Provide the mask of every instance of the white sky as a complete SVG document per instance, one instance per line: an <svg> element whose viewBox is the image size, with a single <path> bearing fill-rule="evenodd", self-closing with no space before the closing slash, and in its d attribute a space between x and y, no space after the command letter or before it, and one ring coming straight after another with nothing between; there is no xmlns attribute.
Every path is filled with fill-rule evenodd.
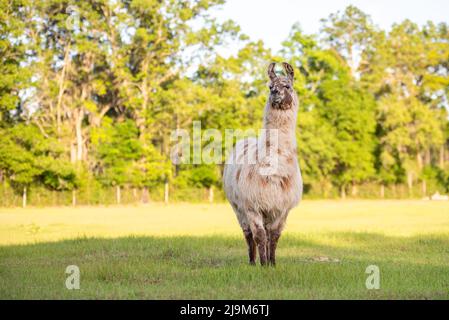
<svg viewBox="0 0 449 320"><path fill-rule="evenodd" d="M430 20L437 22L449 22L449 0L227 0L226 4L213 14L221 21L231 19L241 26L242 32L248 35L253 40L262 39L267 46L276 51L280 48L280 43L286 39L293 24L299 22L303 30L307 33L318 33L320 26L320 20L339 10L343 11L346 6L352 4L371 16L374 23L383 29L389 29L393 23L402 21L407 18L421 25Z"/></svg>

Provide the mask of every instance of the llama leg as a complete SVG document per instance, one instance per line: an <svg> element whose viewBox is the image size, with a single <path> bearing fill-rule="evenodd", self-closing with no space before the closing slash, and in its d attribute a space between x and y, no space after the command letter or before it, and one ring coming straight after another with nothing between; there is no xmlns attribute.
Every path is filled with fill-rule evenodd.
<svg viewBox="0 0 449 320"><path fill-rule="evenodd" d="M246 229L244 229L244 233L246 241L248 245L248 249L249 261L250 265L255 265L256 253L256 243L253 237L253 235L250 229L248 228Z"/></svg>
<svg viewBox="0 0 449 320"><path fill-rule="evenodd" d="M247 213L253 238L258 248L260 261L261 265L267 265L267 237L265 229L263 224L263 220L261 215L251 211Z"/></svg>
<svg viewBox="0 0 449 320"><path fill-rule="evenodd" d="M266 233L264 228L259 226L256 231L255 234L254 238L256 243L258 247L260 261L261 265L266 265L267 263L267 240Z"/></svg>
<svg viewBox="0 0 449 320"><path fill-rule="evenodd" d="M280 217L274 221L274 222L267 231L270 235L270 241L268 244L270 252L270 256L269 263L274 266L276 263L276 254L277 244L280 237L285 224L285 222L287 215L285 215L287 214L279 216Z"/></svg>
<svg viewBox="0 0 449 320"><path fill-rule="evenodd" d="M267 238L266 249L267 257L267 261L270 262L271 260L271 245L270 247L271 239L271 233L269 228L265 228L265 230Z"/></svg>
<svg viewBox="0 0 449 320"><path fill-rule="evenodd" d="M277 230L271 230L270 235L270 241L268 245L269 247L270 252L270 256L269 260L270 264L274 266L276 264L275 251L276 253L277 243L281 234L281 232Z"/></svg>

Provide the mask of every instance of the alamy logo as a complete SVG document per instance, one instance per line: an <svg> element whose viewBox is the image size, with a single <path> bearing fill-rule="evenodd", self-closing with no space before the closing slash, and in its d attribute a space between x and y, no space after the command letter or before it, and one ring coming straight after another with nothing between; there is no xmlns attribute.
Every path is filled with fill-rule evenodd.
<svg viewBox="0 0 449 320"><path fill-rule="evenodd" d="M380 289L380 270L378 266L376 265L370 265L366 268L365 273L369 275L366 280L365 284L367 289L370 290L376 289Z"/></svg>
<svg viewBox="0 0 449 320"><path fill-rule="evenodd" d="M201 121L193 121L192 137L188 130L184 129L178 129L172 132L170 138L172 145L170 152L170 157L173 164L252 164L261 163L260 174L265 175L270 175L275 173L278 166L278 161L279 133L278 129L260 129L258 145L250 152L244 152L245 156L237 158L235 153L231 155L230 153L233 148L235 140L246 140L257 137L256 131L252 129L243 130L237 129L225 129L224 136L218 129L201 129Z"/></svg>
<svg viewBox="0 0 449 320"><path fill-rule="evenodd" d="M78 266L74 265L70 265L66 267L65 273L70 275L66 278L65 284L67 289L71 290L76 289L76 290L80 289L80 270Z"/></svg>
<svg viewBox="0 0 449 320"><path fill-rule="evenodd" d="M66 13L68 16L66 20L66 26L68 30L74 31L79 29L80 27L80 15L79 10L76 6L70 5L66 8Z"/></svg>

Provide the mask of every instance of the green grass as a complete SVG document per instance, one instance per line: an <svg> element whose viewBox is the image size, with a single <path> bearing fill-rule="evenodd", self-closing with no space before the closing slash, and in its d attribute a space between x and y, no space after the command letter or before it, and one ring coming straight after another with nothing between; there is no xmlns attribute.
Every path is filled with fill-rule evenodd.
<svg viewBox="0 0 449 320"><path fill-rule="evenodd" d="M300 206L279 243L277 266L268 268L247 266L246 245L227 206L185 205L138 207L60 209L59 215L47 210L0 210L0 232L9 236L0 237L0 298L9 299L258 299L449 299L449 234L447 224L449 216L448 204L410 202L307 202L303 204L303 214ZM78 265L81 273L80 290L66 290L65 285L67 265ZM380 268L380 290L367 290L365 268L374 264ZM161 217L162 213L170 217L163 217L174 226L183 225L189 235L176 235L164 230L166 221ZM154 222L147 233L142 233L141 224L147 219ZM62 240L79 234L80 224L87 231L78 238ZM83 214L91 209L99 211L97 216ZM378 208L383 206L393 209L378 212ZM114 223L122 224L123 235ZM227 216L229 223L223 226L222 219ZM186 221L179 218L177 214L184 214ZM110 212L112 219L103 219ZM328 220L336 222L333 228ZM223 232L228 227L234 231ZM12 230L18 233L12 238Z"/></svg>

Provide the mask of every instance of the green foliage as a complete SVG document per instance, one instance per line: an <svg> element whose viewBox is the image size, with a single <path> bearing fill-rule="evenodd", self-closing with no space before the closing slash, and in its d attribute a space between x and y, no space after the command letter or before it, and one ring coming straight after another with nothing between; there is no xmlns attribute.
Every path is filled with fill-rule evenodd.
<svg viewBox="0 0 449 320"><path fill-rule="evenodd" d="M17 0L13 1L3 0L0 3L2 9L0 13L0 121L8 121L9 117L9 112L19 106L20 100L19 94L20 90L25 88L30 76L28 68L20 65L26 60L26 44L22 36L25 27L23 17L21 10L22 6L27 4L27 1Z"/></svg>
<svg viewBox="0 0 449 320"><path fill-rule="evenodd" d="M217 167L213 165L199 165L195 166L183 167L176 178L175 186L182 188L190 187L203 188L207 188L218 185L220 181L220 173Z"/></svg>
<svg viewBox="0 0 449 320"><path fill-rule="evenodd" d="M71 190L77 186L77 178L73 166L68 162L62 158L62 151L61 147L56 140L44 137L34 125L19 124L10 129L1 129L0 133L2 137L0 145L0 170L4 171L8 176L13 187L15 187L20 193L23 187L28 187L34 183L41 184L50 189L59 190Z"/></svg>
<svg viewBox="0 0 449 320"><path fill-rule="evenodd" d="M95 144L98 155L100 170L99 176L105 185L122 185L133 182L134 172L134 162L140 158L143 151L138 139L138 130L134 123L129 119L122 123L112 124L112 120L103 121L103 126L96 133L93 140Z"/></svg>
<svg viewBox="0 0 449 320"><path fill-rule="evenodd" d="M335 179L338 184L343 186L351 182L355 182L359 183L373 177L374 173L373 163L374 135L375 124L374 109L375 104L373 99L358 88L353 88L344 80L327 80L323 82L319 94L324 103L321 111L323 119L326 119L335 130L336 138L335 150L338 157L333 171Z"/></svg>

